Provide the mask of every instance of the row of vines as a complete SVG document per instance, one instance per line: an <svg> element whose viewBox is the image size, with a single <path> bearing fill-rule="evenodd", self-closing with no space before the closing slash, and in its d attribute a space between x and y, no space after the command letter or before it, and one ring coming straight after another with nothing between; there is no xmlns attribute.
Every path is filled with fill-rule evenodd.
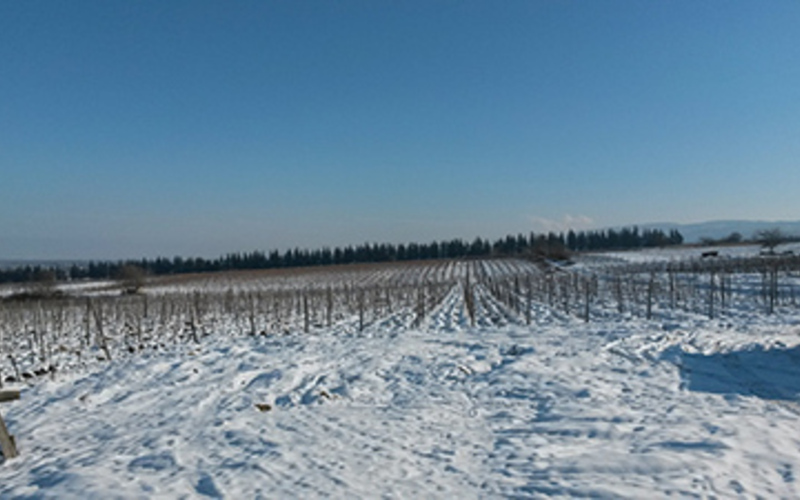
<svg viewBox="0 0 800 500"><path fill-rule="evenodd" d="M146 351L156 351L177 344L198 345L206 337L223 332L234 335L268 336L302 332L307 334L356 333L369 329L430 328L429 319L449 303L466 325L533 324L545 311L562 317L578 317L584 321L615 320L632 316L647 319L680 315L698 315L711 318L742 313L773 314L800 306L800 258L791 256L696 260L663 263L560 266L514 259L441 261L389 265L351 266L279 273L233 273L153 280L138 294L105 288L102 293L89 293L81 289L48 299L0 301L0 386Z"/></svg>

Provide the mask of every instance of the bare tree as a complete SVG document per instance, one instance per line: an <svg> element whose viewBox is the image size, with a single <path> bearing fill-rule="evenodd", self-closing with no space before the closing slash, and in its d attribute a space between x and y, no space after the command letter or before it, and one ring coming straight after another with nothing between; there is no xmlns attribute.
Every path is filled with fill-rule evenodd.
<svg viewBox="0 0 800 500"><path fill-rule="evenodd" d="M755 239L765 248L767 248L770 254L774 253L774 248L788 240L785 234L778 228L759 230L755 235Z"/></svg>
<svg viewBox="0 0 800 500"><path fill-rule="evenodd" d="M125 294L133 294L138 293L145 283L145 271L141 268L135 265L127 264L121 267L118 273L118 279L121 283Z"/></svg>
<svg viewBox="0 0 800 500"><path fill-rule="evenodd" d="M55 271L48 269L43 269L36 272L34 279L27 287L27 294L22 294L28 297L38 299L49 298L57 295L57 277Z"/></svg>
<svg viewBox="0 0 800 500"><path fill-rule="evenodd" d="M741 233L734 231L729 234L723 241L727 243L741 243L744 239Z"/></svg>

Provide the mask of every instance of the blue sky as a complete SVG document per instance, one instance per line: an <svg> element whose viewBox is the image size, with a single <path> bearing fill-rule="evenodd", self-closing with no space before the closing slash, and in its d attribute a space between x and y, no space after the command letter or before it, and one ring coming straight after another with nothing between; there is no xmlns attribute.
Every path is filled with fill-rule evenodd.
<svg viewBox="0 0 800 500"><path fill-rule="evenodd" d="M231 251L347 244L503 236L508 233L666 221L689 222L717 219L800 219L800 1L436 1L50 1L0 2L0 258L109 258L190 255L214 256Z"/></svg>

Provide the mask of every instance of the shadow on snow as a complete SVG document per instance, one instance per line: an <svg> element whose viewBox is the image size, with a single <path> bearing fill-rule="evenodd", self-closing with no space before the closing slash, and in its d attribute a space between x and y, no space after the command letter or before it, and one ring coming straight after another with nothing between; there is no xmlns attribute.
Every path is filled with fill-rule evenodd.
<svg viewBox="0 0 800 500"><path fill-rule="evenodd" d="M778 400L800 400L800 347L765 349L761 346L754 346L742 350L716 353L708 355L700 353L687 353L678 346L674 346L662 353L662 357L679 365L683 387L688 390L702 392L754 396L765 399Z"/></svg>

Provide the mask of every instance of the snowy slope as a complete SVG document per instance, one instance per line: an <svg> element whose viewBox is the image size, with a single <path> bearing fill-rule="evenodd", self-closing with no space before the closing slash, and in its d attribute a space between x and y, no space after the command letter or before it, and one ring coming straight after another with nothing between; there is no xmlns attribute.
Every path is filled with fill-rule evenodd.
<svg viewBox="0 0 800 500"><path fill-rule="evenodd" d="M800 363L798 325L795 316L735 322L689 317L676 322L665 315L651 321L627 318L584 324L537 304L533 323L529 327L495 301L483 301L482 317L495 319L469 328L458 290L448 296L419 329L404 329L402 321L378 323L361 332L336 327L314 334L244 337L218 332L197 345L185 344L120 358L86 372L66 374L24 388L21 401L3 405L2 411L19 444L21 457L0 465L0 498L536 498L547 497L652 498L656 497L797 498L800 494L796 478L800 464Z"/></svg>

